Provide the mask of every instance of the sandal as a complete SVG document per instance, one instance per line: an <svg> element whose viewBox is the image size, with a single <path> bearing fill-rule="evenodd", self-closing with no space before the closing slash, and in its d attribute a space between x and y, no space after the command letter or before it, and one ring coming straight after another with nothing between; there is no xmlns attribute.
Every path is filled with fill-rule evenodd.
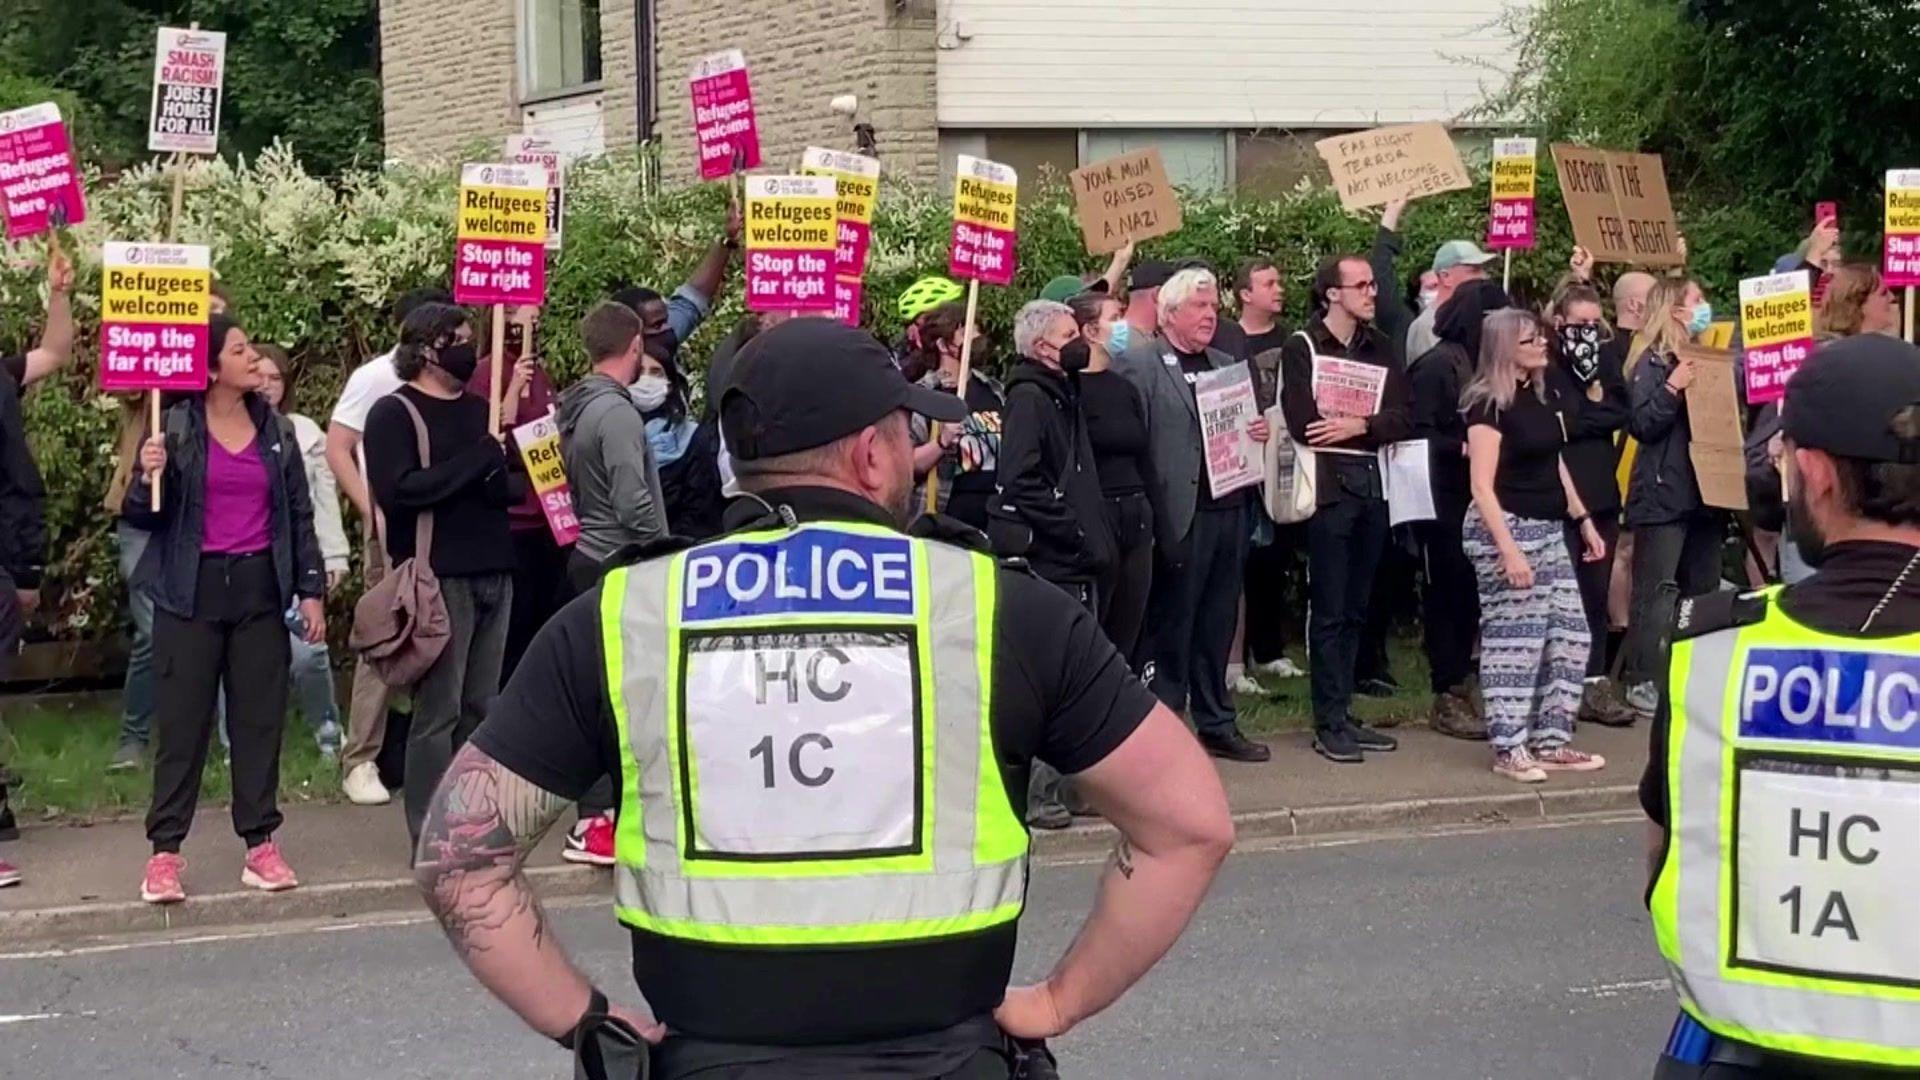
<svg viewBox="0 0 1920 1080"><path fill-rule="evenodd" d="M1585 772L1596 771L1605 767L1606 761L1602 756L1572 749L1564 745L1547 749L1533 751L1532 756L1538 767L1548 771Z"/></svg>
<svg viewBox="0 0 1920 1080"><path fill-rule="evenodd" d="M1531 753L1524 747L1512 750L1496 752L1492 769L1495 774L1520 783L1543 783L1548 779L1547 774L1534 759Z"/></svg>

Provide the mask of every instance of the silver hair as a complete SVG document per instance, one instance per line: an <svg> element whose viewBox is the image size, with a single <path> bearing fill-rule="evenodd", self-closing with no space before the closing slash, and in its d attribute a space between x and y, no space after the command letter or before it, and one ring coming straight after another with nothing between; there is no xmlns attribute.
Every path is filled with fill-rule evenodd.
<svg viewBox="0 0 1920 1080"><path fill-rule="evenodd" d="M1518 361L1520 342L1528 333L1542 334L1544 329L1538 317L1526 309L1506 308L1485 313L1483 318L1481 349L1474 374L1461 393L1461 411L1481 403L1489 403L1497 412L1510 408L1527 376ZM1532 380L1531 391L1542 401L1545 397L1545 377Z"/></svg>
<svg viewBox="0 0 1920 1080"><path fill-rule="evenodd" d="M1190 267L1174 274L1160 289L1157 301L1159 318L1164 321L1168 319L1171 313L1204 288L1218 291L1218 280L1211 271L1201 267Z"/></svg>
<svg viewBox="0 0 1920 1080"><path fill-rule="evenodd" d="M1016 352L1021 357L1030 358L1034 356L1033 349L1054 321L1063 316L1071 321L1073 317L1072 309L1063 303L1044 299L1036 299L1023 306L1015 316L1013 333Z"/></svg>

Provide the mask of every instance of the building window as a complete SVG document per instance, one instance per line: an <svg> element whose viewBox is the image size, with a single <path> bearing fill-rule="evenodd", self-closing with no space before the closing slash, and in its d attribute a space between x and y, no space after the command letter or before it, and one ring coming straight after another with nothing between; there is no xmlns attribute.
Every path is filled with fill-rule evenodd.
<svg viewBox="0 0 1920 1080"><path fill-rule="evenodd" d="M602 77L600 0L524 0L521 51L526 98L547 97L598 84Z"/></svg>
<svg viewBox="0 0 1920 1080"><path fill-rule="evenodd" d="M1175 185L1203 192L1226 191L1232 184L1228 158L1229 135L1219 130L1191 129L1136 130L1118 129L1087 129L1084 134L1084 162L1089 163L1152 147L1160 150L1169 178Z"/></svg>

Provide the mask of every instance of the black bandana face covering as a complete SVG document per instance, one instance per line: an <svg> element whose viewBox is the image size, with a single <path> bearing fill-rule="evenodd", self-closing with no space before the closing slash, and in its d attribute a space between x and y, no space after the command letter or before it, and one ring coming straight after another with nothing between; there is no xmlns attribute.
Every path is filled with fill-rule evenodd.
<svg viewBox="0 0 1920 1080"><path fill-rule="evenodd" d="M1591 325L1570 325L1559 328L1557 332L1558 343L1561 354L1568 362L1574 376L1582 383L1590 383L1597 377L1601 343L1599 326Z"/></svg>

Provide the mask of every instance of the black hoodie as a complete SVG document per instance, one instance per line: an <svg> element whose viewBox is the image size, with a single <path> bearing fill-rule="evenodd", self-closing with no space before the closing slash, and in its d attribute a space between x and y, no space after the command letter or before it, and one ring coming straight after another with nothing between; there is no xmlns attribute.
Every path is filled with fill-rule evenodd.
<svg viewBox="0 0 1920 1080"><path fill-rule="evenodd" d="M1429 439L1432 458L1431 474L1439 512L1463 515L1470 498L1470 473L1466 455L1467 427L1459 406L1461 393L1477 365L1485 314L1513 306L1504 291L1493 281L1479 280L1467 283L1436 311L1435 328L1440 343L1413 361L1408 373L1413 389L1413 438Z"/></svg>
<svg viewBox="0 0 1920 1080"><path fill-rule="evenodd" d="M989 534L999 555L1024 557L1040 577L1055 582L1092 582L1113 561L1115 545L1109 532L1086 422L1079 401L1077 378L1023 358L1006 384L997 494L988 505Z"/></svg>

